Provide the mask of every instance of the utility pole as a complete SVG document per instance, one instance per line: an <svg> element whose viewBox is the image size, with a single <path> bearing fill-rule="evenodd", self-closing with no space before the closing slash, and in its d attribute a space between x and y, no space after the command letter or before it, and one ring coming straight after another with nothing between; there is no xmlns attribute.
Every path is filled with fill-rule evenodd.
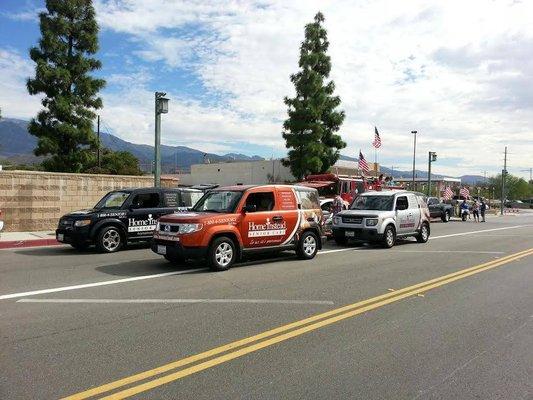
<svg viewBox="0 0 533 400"><path fill-rule="evenodd" d="M412 186L411 190L415 190L415 168L416 150L416 139L417 131L415 130L411 131L411 132L414 136L413 158L412 179Z"/></svg>
<svg viewBox="0 0 533 400"><path fill-rule="evenodd" d="M501 193L501 199L500 210L502 216L504 213L505 190L505 184L507 172L507 146L505 146L504 159L504 167L502 171Z"/></svg>
<svg viewBox="0 0 533 400"><path fill-rule="evenodd" d="M97 164L100 169L101 165L100 148L100 115L98 115L97 118L97 142L98 140L97 147Z"/></svg>
<svg viewBox="0 0 533 400"><path fill-rule="evenodd" d="M164 97L167 93L159 92L155 92L155 135L154 158L154 187L160 187L161 165L160 143L161 141L161 113L168 113L168 99Z"/></svg>
<svg viewBox="0 0 533 400"><path fill-rule="evenodd" d="M427 195L430 196L431 196L431 168L432 162L436 161L437 160L437 156L436 152L429 151L428 154L428 186Z"/></svg>

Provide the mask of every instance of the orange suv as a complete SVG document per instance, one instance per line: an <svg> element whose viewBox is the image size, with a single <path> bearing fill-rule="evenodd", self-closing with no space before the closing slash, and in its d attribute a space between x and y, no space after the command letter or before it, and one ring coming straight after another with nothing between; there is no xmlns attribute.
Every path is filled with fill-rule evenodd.
<svg viewBox="0 0 533 400"><path fill-rule="evenodd" d="M254 185L217 188L206 193L189 212L172 214L161 217L157 223L151 247L152 251L163 256L171 262L179 263L189 259L205 258L212 269L218 271L227 270L244 255L255 252L295 250L300 259L312 259L321 248L324 237L322 232L323 218L317 190L300 186L278 185Z"/></svg>

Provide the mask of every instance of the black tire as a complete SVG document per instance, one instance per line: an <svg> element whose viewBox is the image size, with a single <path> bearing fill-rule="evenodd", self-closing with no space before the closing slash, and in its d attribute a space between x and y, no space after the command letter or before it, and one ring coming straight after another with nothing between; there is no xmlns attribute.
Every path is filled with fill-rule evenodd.
<svg viewBox="0 0 533 400"><path fill-rule="evenodd" d="M305 231L302 235L298 243L296 251L297 255L299 259L306 260L313 259L316 255L318 250L319 244L317 235L311 231Z"/></svg>
<svg viewBox="0 0 533 400"><path fill-rule="evenodd" d="M96 246L99 252L107 253L111 253L120 250L123 246L125 241L123 235L121 231L117 226L111 225L103 228L98 232L96 240Z"/></svg>
<svg viewBox="0 0 533 400"><path fill-rule="evenodd" d="M174 264L180 265L185 263L185 259L182 257L176 256L164 255L164 258L171 263Z"/></svg>
<svg viewBox="0 0 533 400"><path fill-rule="evenodd" d="M235 244L232 239L226 236L221 236L212 241L209 247L207 255L207 260L208 264L213 271L222 271L227 270L233 265L236 260L237 256L237 252Z"/></svg>
<svg viewBox="0 0 533 400"><path fill-rule="evenodd" d="M75 249L79 251L81 251L86 250L89 246L89 244L87 243L70 243L71 246Z"/></svg>
<svg viewBox="0 0 533 400"><path fill-rule="evenodd" d="M466 213L462 213L461 219L463 220L461 221L466 221L467 217L467 214Z"/></svg>
<svg viewBox="0 0 533 400"><path fill-rule="evenodd" d="M347 245L348 241L348 240L345 235L344 237L344 233L343 231L337 232L334 231L333 234L333 238L336 244L340 246L344 246Z"/></svg>
<svg viewBox="0 0 533 400"><path fill-rule="evenodd" d="M393 225L388 225L385 229L383 236L383 240L382 243L385 248L392 248L394 245L396 241L396 234L395 229Z"/></svg>
<svg viewBox="0 0 533 400"><path fill-rule="evenodd" d="M428 223L424 222L421 227L420 231L416 237L417 242L420 243L425 243L429 240L430 232L430 227Z"/></svg>
<svg viewBox="0 0 533 400"><path fill-rule="evenodd" d="M450 221L451 215L450 211L448 209L441 217L442 222L446 223Z"/></svg>

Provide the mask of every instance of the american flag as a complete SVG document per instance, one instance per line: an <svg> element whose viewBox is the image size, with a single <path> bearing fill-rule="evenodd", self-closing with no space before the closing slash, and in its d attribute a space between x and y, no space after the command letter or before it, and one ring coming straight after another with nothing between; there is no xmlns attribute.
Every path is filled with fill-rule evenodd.
<svg viewBox="0 0 533 400"><path fill-rule="evenodd" d="M453 195L453 192L449 186L444 190L443 197L444 200L448 200L452 199Z"/></svg>
<svg viewBox="0 0 533 400"><path fill-rule="evenodd" d="M369 166L363 155L361 151L360 150L359 158L358 167L365 173L369 171Z"/></svg>
<svg viewBox="0 0 533 400"><path fill-rule="evenodd" d="M377 129L377 127L375 127L375 135L374 140L372 144L375 148L377 148L381 147L381 141L379 133Z"/></svg>
<svg viewBox="0 0 533 400"><path fill-rule="evenodd" d="M462 188L461 188L459 192L460 196L462 196L466 199L468 199L470 197L470 193L468 188L464 187Z"/></svg>

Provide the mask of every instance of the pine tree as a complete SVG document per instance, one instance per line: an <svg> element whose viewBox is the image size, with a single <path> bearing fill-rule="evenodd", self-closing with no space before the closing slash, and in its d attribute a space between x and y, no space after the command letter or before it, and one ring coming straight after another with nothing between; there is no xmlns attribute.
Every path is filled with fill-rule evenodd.
<svg viewBox="0 0 533 400"><path fill-rule="evenodd" d="M36 64L35 78L28 80L27 87L30 94L45 93L41 104L45 107L29 124L29 132L39 139L34 154L48 156L43 165L47 171L80 172L93 163L96 140L91 123L95 116L94 110L102 107L102 101L97 95L99 90L104 87L106 81L91 77L89 73L102 67L100 61L91 57L98 51L98 28L91 0L46 0L46 12L40 13L40 28L42 36L37 47L30 48L30 57Z"/></svg>
<svg viewBox="0 0 533 400"><path fill-rule="evenodd" d="M300 47L299 71L289 77L296 88L296 96L292 98L285 97L284 101L288 108L288 118L283 125L284 131L282 135L286 142L286 146L289 150L285 164L290 167L294 176L299 180L308 174L327 172L340 156L340 150L347 145L337 133L345 117L344 111L336 111L341 102L339 97L333 95L335 88L334 81L327 82L331 69L330 57L326 54L329 44L326 30L323 26L324 16L319 11L314 18L314 22L306 25L305 30L305 38Z"/></svg>

